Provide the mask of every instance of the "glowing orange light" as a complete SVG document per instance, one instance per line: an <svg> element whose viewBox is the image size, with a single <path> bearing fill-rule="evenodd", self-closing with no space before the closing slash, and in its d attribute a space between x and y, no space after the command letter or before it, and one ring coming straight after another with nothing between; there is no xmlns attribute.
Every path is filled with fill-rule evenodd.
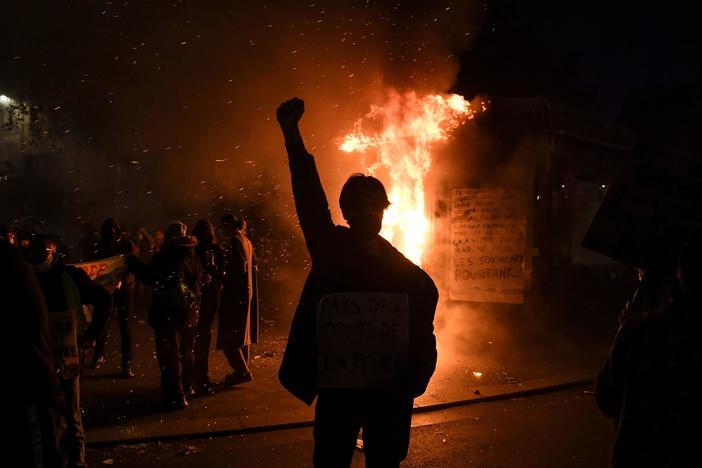
<svg viewBox="0 0 702 468"><path fill-rule="evenodd" d="M437 94L418 96L413 91L402 95L393 92L385 106L373 106L365 118L357 121L353 132L345 136L340 149L346 152L364 152L372 148L377 154L377 162L366 169L372 175L381 167L387 169L390 179L386 186L391 204L385 214L381 235L387 239L416 264L420 264L429 224L425 211L424 184L426 175L431 165L431 149L435 143L445 141L453 130L475 115L470 103L458 94ZM379 126L380 130L369 134L365 133L362 128L364 121Z"/></svg>

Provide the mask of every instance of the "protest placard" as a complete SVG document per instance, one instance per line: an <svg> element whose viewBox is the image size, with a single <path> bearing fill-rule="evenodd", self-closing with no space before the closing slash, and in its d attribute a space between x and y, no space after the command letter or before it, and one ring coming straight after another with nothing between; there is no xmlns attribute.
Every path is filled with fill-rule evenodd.
<svg viewBox="0 0 702 468"><path fill-rule="evenodd" d="M408 334L409 307L407 294L371 292L360 293L336 293L327 295L319 301L317 313L318 373L318 385L323 388L368 388L388 382L406 367L409 341Z"/></svg>
<svg viewBox="0 0 702 468"><path fill-rule="evenodd" d="M451 212L451 243L449 289L449 295L452 300L507 303L523 303L525 284L524 270L525 266L526 232L527 221L526 214L526 192L515 189L479 189L464 188L453 190Z"/></svg>
<svg viewBox="0 0 702 468"><path fill-rule="evenodd" d="M52 352L54 357L56 369L61 372L62 378L72 378L77 376L79 372L79 356L77 344L77 320L75 311L70 310L66 311L51 311L49 314L49 321L50 333L52 340Z"/></svg>

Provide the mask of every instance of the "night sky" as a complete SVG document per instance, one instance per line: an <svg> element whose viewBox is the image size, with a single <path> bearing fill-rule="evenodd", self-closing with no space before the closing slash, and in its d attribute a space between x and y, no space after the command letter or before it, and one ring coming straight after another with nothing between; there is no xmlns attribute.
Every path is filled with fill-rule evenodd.
<svg viewBox="0 0 702 468"><path fill-rule="evenodd" d="M567 71L563 79L591 96L600 109L616 116L634 91L649 87L664 88L699 79L702 47L702 8L689 2L637 1L610 2L598 0L578 4L546 0L531 2L501 0L492 2L409 2L395 1L289 2L161 1L139 2L8 2L1 17L0 88L5 94L26 97L52 109L59 106L74 119L84 118L87 133L127 139L138 147L169 145L169 139L191 128L213 132L233 114L247 113L252 119L263 113L270 117L270 103L297 92L335 106L357 103L356 114L366 106L370 89L386 86L443 91L455 83L459 56L464 64L460 78L468 82L462 88L471 89L470 76L488 74L495 79L479 81L474 92L489 92L491 87L512 95L546 90L513 80L505 90L495 84L508 77L495 76L498 70L515 73L526 82L549 67ZM477 48L500 50L495 44L534 59L517 67L500 63L511 58L507 49L500 56L483 57ZM471 55L481 57L482 63L473 62Z"/></svg>
<svg viewBox="0 0 702 468"><path fill-rule="evenodd" d="M538 96L618 118L644 115L657 117L623 120L646 128L682 113L681 106L700 102L701 8L682 2L573 2L500 0L491 2L313 1L214 1L10 2L4 5L0 20L0 93L30 102L50 115L54 134L80 141L107 161L127 165L125 180L139 180L138 188L126 187L136 200L148 192L177 203L198 198L214 207L218 200L275 198L278 189L288 183L274 111L280 101L298 95L309 103L303 127L309 148L315 153L333 193L349 173L363 170L359 162L338 154L337 142L372 105L384 102L390 89L420 93L458 91L470 98L479 94L499 97Z"/></svg>
<svg viewBox="0 0 702 468"><path fill-rule="evenodd" d="M505 2L505 15L515 18L554 56L571 66L576 83L591 90L604 111L616 116L632 92L649 87L670 87L682 82L699 81L702 71L702 31L699 26L702 19L702 7L694 2L676 1L626 1L612 2L597 0L577 4L570 2L548 1L526 2L513 1Z"/></svg>

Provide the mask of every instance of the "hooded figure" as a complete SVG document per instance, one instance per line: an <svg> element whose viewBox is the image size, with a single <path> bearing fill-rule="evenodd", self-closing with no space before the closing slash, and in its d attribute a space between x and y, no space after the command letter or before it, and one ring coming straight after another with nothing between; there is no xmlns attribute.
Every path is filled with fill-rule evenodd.
<svg viewBox="0 0 702 468"><path fill-rule="evenodd" d="M197 324L200 301L200 286L202 267L194 248L195 244L191 238L186 236L187 227L181 222L176 220L170 222L164 230L165 238L163 246L153 257L148 266L135 256L129 257L127 261L128 268L142 281L153 288L153 302L149 308L148 323L154 329L157 357L161 371L161 386L164 404L168 408L180 409L188 405L185 396L192 393L193 352L195 328Z"/></svg>

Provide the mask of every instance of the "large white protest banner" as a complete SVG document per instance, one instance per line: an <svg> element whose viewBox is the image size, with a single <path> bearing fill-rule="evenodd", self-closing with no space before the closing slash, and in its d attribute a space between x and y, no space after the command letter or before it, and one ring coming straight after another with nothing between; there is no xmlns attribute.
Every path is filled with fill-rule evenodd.
<svg viewBox="0 0 702 468"><path fill-rule="evenodd" d="M323 388L368 388L388 382L406 367L409 341L409 307L407 294L372 292L360 293L336 293L327 295L319 301L317 313L318 375L318 385Z"/></svg>
<svg viewBox="0 0 702 468"><path fill-rule="evenodd" d="M525 281L525 259L527 218L526 209L526 194L523 190L511 189L484 189L463 188L453 190L451 212L451 239L449 295L452 300L506 303L522 303L524 299Z"/></svg>

